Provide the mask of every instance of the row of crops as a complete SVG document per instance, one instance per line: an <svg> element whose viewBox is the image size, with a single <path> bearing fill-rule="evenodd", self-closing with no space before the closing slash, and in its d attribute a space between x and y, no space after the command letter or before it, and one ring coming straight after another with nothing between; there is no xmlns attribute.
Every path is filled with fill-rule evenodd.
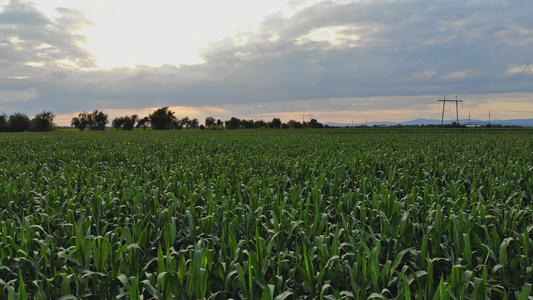
<svg viewBox="0 0 533 300"><path fill-rule="evenodd" d="M532 299L533 265L533 131L527 130L340 129L289 131L68 132L0 134L0 299L369 299Z"/></svg>

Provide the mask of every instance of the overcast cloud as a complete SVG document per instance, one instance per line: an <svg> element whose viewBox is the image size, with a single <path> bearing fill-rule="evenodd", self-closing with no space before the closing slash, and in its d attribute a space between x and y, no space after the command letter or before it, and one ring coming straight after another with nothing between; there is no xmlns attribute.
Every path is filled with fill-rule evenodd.
<svg viewBox="0 0 533 300"><path fill-rule="evenodd" d="M398 115L388 117L405 120L414 119L412 112L418 110L423 114L435 109L437 97L444 94L460 95L470 109L481 108L490 98L510 102L519 92L523 111L533 111L533 17L533 0L502 1L498 0L468 1L445 0L425 1L421 0L341 2L305 2L292 0L292 5L299 5L303 8L291 16L279 12L265 17L257 30L240 32L221 40L212 42L198 51L204 64L185 65L139 66L132 68L98 69L98 58L82 46L86 38L82 30L92 25L79 10L57 8L57 17L53 18L40 12L30 2L14 1L1 1L0 24L0 111L11 113L20 111L31 115L48 109L57 114L74 114L80 111L98 109L139 109L164 106L208 107L241 117L270 118L274 113L298 116L299 111L310 111L325 116L331 114L352 116L360 111L371 111L389 116L389 110L398 109ZM480 94L493 94L484 100Z"/></svg>

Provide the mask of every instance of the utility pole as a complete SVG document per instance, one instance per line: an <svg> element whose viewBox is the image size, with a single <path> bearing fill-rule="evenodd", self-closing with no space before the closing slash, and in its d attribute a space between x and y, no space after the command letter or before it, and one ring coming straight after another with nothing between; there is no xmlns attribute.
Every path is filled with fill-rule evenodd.
<svg viewBox="0 0 533 300"><path fill-rule="evenodd" d="M309 120L311 120L311 117L314 115L310 114L301 114L302 118L302 123L303 125L305 121L305 117L308 116L309 116Z"/></svg>
<svg viewBox="0 0 533 300"><path fill-rule="evenodd" d="M446 100L445 96L444 94L444 98L437 101L442 102L443 102L443 107L441 121L441 125L442 127L443 123L445 107L446 102L455 102L456 104L456 114L457 122L459 125L458 112L458 103L461 102L462 104L463 100L458 100L458 96L456 96L456 100Z"/></svg>

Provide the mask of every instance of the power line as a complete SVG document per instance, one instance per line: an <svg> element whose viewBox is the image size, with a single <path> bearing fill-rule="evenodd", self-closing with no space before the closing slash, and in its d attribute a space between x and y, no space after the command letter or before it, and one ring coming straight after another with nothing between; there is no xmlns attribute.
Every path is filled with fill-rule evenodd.
<svg viewBox="0 0 533 300"><path fill-rule="evenodd" d="M305 121L305 117L308 116L309 116L310 121L312 117L313 116L315 115L309 114L301 114L302 118L302 125Z"/></svg>
<svg viewBox="0 0 533 300"><path fill-rule="evenodd" d="M457 123L459 123L458 114L458 102L463 102L463 100L458 100L458 96L456 96L456 100L446 100L445 96L444 94L444 99L438 100L439 102L443 102L443 108L441 121L441 125L442 127L443 123L445 107L446 102L454 102L456 103L456 107Z"/></svg>

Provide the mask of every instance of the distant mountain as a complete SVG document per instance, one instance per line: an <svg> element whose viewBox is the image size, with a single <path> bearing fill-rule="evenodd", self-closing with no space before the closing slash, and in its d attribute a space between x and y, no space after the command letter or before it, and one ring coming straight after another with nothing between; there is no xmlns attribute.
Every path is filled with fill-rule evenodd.
<svg viewBox="0 0 533 300"><path fill-rule="evenodd" d="M330 122L324 123L327 125L337 127L356 126L369 125L367 126L382 125L388 126L399 125L436 125L441 124L441 120L429 119L424 119L420 118L414 120L402 122L376 122L360 123L350 124ZM533 127L533 119L519 119L503 120L498 119L494 120L491 120L490 125L514 126L518 126ZM470 122L471 125L487 125L489 121L485 120L471 119ZM469 124L469 119L460 119L458 123L465 125ZM443 124L451 124L454 120L445 120Z"/></svg>

